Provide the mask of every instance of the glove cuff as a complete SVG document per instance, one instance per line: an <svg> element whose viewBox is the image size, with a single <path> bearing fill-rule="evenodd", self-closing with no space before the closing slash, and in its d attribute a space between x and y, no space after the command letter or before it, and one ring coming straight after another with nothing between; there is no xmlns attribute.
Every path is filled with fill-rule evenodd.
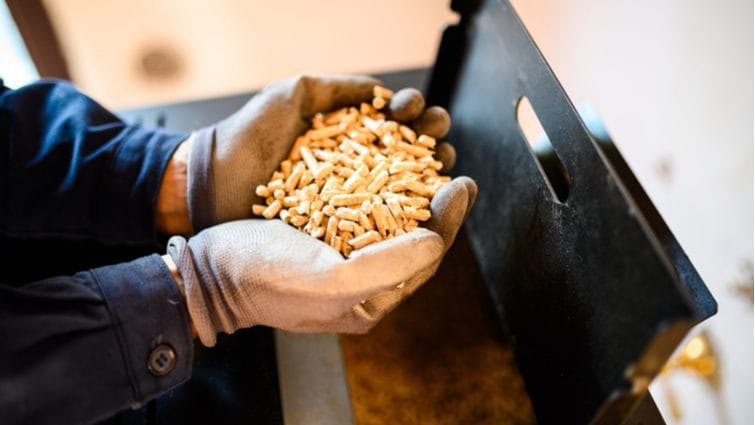
<svg viewBox="0 0 755 425"><path fill-rule="evenodd" d="M212 157L215 141L215 125L200 130L192 134L192 148L188 165L187 188L187 202L190 221L195 234L215 223L212 210L213 200L213 183Z"/></svg>
<svg viewBox="0 0 755 425"><path fill-rule="evenodd" d="M207 307L211 302L203 291L201 281L193 259L192 252L186 239L179 236L174 236L168 241L167 253L176 265L181 277L177 282L185 298L188 311L195 329L202 344L208 347L215 346L217 329L214 325L209 311Z"/></svg>

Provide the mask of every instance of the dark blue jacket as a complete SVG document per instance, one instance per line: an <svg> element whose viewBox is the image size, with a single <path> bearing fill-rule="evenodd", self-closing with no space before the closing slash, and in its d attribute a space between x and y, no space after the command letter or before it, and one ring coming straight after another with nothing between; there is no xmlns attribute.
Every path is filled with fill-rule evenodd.
<svg viewBox="0 0 755 425"><path fill-rule="evenodd" d="M186 135L126 124L64 81L44 81L12 91L0 83L0 287L0 423L88 423L103 419L127 407L138 406L188 379L192 371L193 343L188 325L186 308L167 268L156 253L129 262L111 265L115 258L122 262L124 249L133 253L132 259L149 252L164 252L164 242L155 230L154 220L156 199L162 175L170 156ZM177 354L177 365L164 376L155 376L146 368L150 351L160 344L168 344Z"/></svg>

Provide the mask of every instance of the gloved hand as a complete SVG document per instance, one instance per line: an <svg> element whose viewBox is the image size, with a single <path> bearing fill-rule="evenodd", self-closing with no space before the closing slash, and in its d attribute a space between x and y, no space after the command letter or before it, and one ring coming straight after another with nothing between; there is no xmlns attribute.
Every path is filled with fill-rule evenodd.
<svg viewBox="0 0 755 425"><path fill-rule="evenodd" d="M476 197L476 186L471 179L462 176L445 185L434 197L431 206L433 217L428 223L432 230L420 228L412 232L356 250L348 259L323 242L295 229L279 220L241 220L210 227L188 240L178 236L171 238L168 244L168 252L180 274L179 285L186 299L189 313L200 340L205 346L214 346L217 332L231 333L238 329L258 325L265 325L295 332L332 332L365 333L402 300L433 275Z"/></svg>
<svg viewBox="0 0 755 425"><path fill-rule="evenodd" d="M192 322L202 343L207 346L214 346L217 332L231 333L238 329L258 325L264 325L297 332L357 332L365 330L365 319L355 307L362 301L388 290L411 278L442 256L443 242L437 234L424 229L358 250L348 259L324 243L278 220L251 219L231 222L209 228L187 241L180 236L169 240L168 252L177 265Z"/></svg>
<svg viewBox="0 0 755 425"><path fill-rule="evenodd" d="M268 182L270 176L287 156L296 138L308 128L308 121L315 113L371 101L373 86L381 83L373 78L362 76L313 77L303 76L274 83L266 87L237 112L217 124L192 133L188 141L191 151L189 155L187 200L189 217L194 233L215 224L251 217L251 204L261 202L254 193L255 186ZM396 93L388 106L388 117L404 122L414 121L413 125L426 134L439 138L445 136L450 124L448 113L440 107L427 108L420 92L414 89L405 89ZM450 168L456 157L449 144L439 144L436 157Z"/></svg>

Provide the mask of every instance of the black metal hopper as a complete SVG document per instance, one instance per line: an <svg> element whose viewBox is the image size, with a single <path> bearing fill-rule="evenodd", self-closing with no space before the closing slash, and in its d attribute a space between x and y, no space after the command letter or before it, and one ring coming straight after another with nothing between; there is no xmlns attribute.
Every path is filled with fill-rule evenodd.
<svg viewBox="0 0 755 425"><path fill-rule="evenodd" d="M451 112L453 127L449 137L459 154L454 173L473 177L479 185L479 196L466 228L504 329L511 340L540 424L585 423L621 423L643 397L648 385L692 326L716 312L716 302L615 146L607 137L597 138L589 132L508 0L480 1L453 1L451 7L462 15L459 24L445 30L429 86L427 103L444 105ZM523 137L516 115L517 105L523 95L529 99L553 147L547 151L533 151Z"/></svg>

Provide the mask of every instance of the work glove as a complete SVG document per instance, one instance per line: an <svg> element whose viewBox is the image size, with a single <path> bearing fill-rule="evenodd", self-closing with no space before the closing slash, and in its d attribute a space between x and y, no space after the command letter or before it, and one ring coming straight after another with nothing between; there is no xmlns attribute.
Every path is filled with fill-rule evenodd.
<svg viewBox="0 0 755 425"><path fill-rule="evenodd" d="M386 314L433 275L445 252L453 240L476 196L476 186L470 178L462 177L453 180L440 189L431 202L432 219L428 221L429 229L419 228L409 233L356 250L347 259L327 244L278 220L253 219L234 221L208 228L188 240L179 236L170 238L167 251L179 271L178 284L185 297L190 317L201 342L207 346L215 346L217 332L231 333L241 328L264 325L296 332L327 332L366 333Z"/></svg>
<svg viewBox="0 0 755 425"><path fill-rule="evenodd" d="M176 264L192 322L201 342L207 346L214 346L217 332L231 333L238 329L258 325L265 325L295 332L365 332L370 323L355 306L412 278L434 262L442 255L443 241L436 233L422 229L356 251L347 259L326 244L278 220L251 219L230 222L206 229L187 241L180 236L169 240L168 252Z"/></svg>
<svg viewBox="0 0 755 425"><path fill-rule="evenodd" d="M370 101L373 95L373 87L380 81L366 76L346 76L320 77L302 76L274 83L266 87L237 112L216 124L192 133L188 141L191 147L188 169L187 205L193 233L219 223L250 217L252 203L265 203L254 194L255 186L267 183L271 175L288 155L296 138L309 127L308 119L317 113ZM403 89L395 94L386 109L389 118L410 124L420 132L438 138L445 136L450 126L449 114L441 107L425 108L425 102L420 92L414 89ZM438 144L436 158L445 163L447 169L454 164L455 153L449 144Z"/></svg>

